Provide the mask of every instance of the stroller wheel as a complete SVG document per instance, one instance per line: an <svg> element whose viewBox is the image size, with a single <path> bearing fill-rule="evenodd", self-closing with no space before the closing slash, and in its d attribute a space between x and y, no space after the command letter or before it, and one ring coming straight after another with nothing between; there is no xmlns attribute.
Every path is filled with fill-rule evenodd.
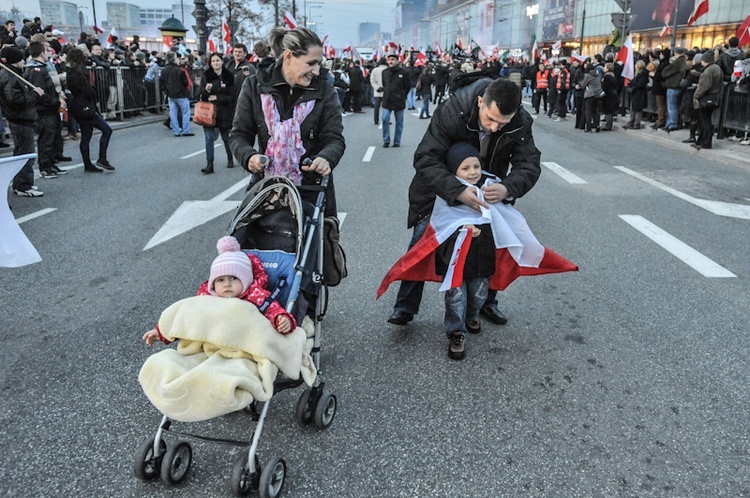
<svg viewBox="0 0 750 498"><path fill-rule="evenodd" d="M298 423L302 425L309 425L313 420L314 412L311 400L312 389L308 388L301 394L296 407L295 414Z"/></svg>
<svg viewBox="0 0 750 498"><path fill-rule="evenodd" d="M260 467L260 463L257 454L255 456L255 471L251 473L248 464L248 451L243 451L236 460L232 471L231 482L232 491L236 496L243 497L248 496L258 490L261 472Z"/></svg>
<svg viewBox="0 0 750 498"><path fill-rule="evenodd" d="M337 405L336 397L332 394L323 392L320 397L315 407L314 420L316 426L321 429L326 429L332 422L334 418Z"/></svg>
<svg viewBox="0 0 750 498"><path fill-rule="evenodd" d="M159 456L154 457L154 446L155 438L151 437L144 440L140 445L135 455L134 466L134 474L138 479L147 480L154 478L159 475L162 460L167 448L165 440L161 438L159 448L160 446Z"/></svg>
<svg viewBox="0 0 750 498"><path fill-rule="evenodd" d="M167 450L161 465L161 477L164 482L169 485L175 485L181 483L187 476L190 469L192 458L192 449L190 444L186 442L181 442Z"/></svg>
<svg viewBox="0 0 750 498"><path fill-rule="evenodd" d="M261 474L260 481L259 494L261 498L277 498L281 494L286 474L286 464L283 459L276 457L267 463Z"/></svg>

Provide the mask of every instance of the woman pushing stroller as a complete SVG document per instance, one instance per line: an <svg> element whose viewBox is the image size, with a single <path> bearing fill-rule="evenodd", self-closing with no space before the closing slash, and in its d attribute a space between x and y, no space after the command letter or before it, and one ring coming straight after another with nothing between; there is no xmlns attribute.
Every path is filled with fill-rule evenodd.
<svg viewBox="0 0 750 498"><path fill-rule="evenodd" d="M345 149L340 105L334 88L320 75L323 54L322 43L315 33L303 26L294 29L276 28L271 31L269 40L277 61L246 80L239 95L230 140L230 145L233 155L245 169L252 173L261 173L286 177L297 186L320 185L320 176L330 176L326 194L326 216L335 216L337 212L332 172L342 157ZM301 189L302 198L314 203L315 195ZM311 164L300 166L305 159L312 159ZM257 137L259 145L257 150L254 145Z"/></svg>

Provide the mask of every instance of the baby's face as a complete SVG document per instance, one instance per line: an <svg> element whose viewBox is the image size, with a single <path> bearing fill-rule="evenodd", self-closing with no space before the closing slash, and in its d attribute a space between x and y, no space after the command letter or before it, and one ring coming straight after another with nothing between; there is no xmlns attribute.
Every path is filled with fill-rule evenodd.
<svg viewBox="0 0 750 498"><path fill-rule="evenodd" d="M456 176L474 185L480 180L482 172L480 160L476 157L468 157L460 164L456 172Z"/></svg>
<svg viewBox="0 0 750 498"><path fill-rule="evenodd" d="M214 291L218 297L227 298L231 298L240 296L243 290L243 285L241 280L234 276L226 275L218 277L214 281Z"/></svg>

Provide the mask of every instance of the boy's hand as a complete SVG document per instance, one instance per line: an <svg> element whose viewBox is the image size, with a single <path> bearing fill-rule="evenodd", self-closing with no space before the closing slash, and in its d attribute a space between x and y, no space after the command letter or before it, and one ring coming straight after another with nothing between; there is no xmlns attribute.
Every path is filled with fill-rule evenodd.
<svg viewBox="0 0 750 498"><path fill-rule="evenodd" d="M466 225L466 228L470 230L471 230L472 236L474 238L478 237L481 233L481 229L478 228L478 227L468 224L470 225Z"/></svg>
<svg viewBox="0 0 750 498"><path fill-rule="evenodd" d="M284 316L280 316L277 320L277 330L285 335L291 331L291 322L288 317Z"/></svg>
<svg viewBox="0 0 750 498"><path fill-rule="evenodd" d="M159 334L158 332L155 328L150 330L145 334L144 333L143 339L146 343L148 346L152 346L158 339L159 341Z"/></svg>

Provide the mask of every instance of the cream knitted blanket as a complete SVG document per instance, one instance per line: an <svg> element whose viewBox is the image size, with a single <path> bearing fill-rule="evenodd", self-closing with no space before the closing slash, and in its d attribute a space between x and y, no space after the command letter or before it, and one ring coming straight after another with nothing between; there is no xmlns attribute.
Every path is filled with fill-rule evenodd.
<svg viewBox="0 0 750 498"><path fill-rule="evenodd" d="M171 341L178 340L177 349L166 349L149 357L141 369L138 379L148 398L159 411L176 421L189 422L205 420L242 409L254 400L263 401L270 399L273 393L273 383L279 371L291 379L299 379L300 375L309 386L315 381L316 372L310 353L312 343L304 329L299 327L289 335L280 334L254 305L239 299L228 299L211 296L197 296L178 301L165 310L160 317L159 326L162 335Z"/></svg>

